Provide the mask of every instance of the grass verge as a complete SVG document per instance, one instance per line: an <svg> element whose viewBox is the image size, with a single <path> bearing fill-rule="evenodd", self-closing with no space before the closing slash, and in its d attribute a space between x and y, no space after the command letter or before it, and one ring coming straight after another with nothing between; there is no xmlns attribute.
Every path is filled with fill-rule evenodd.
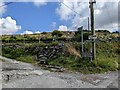
<svg viewBox="0 0 120 90"><path fill-rule="evenodd" d="M34 61L32 56L28 55L29 56L23 56L16 58L16 60L24 62L29 63L35 64L35 61Z"/></svg>
<svg viewBox="0 0 120 90"><path fill-rule="evenodd" d="M119 69L118 67L118 63L117 58L108 58L96 59L97 64L95 66L94 62L92 62L87 59L81 60L83 59L75 59L75 57L71 56L70 57L62 56L60 57L56 58L58 59L51 60L47 63L50 65L56 65L61 66L65 68L69 71L76 71L86 74L87 74L102 73L110 71L115 71Z"/></svg>

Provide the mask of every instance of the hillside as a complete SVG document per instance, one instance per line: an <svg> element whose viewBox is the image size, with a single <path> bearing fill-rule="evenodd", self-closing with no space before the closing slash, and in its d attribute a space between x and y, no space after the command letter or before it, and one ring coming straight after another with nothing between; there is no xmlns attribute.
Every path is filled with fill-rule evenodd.
<svg viewBox="0 0 120 90"><path fill-rule="evenodd" d="M97 73L109 71L114 71L119 69L118 65L119 65L118 58L119 52L120 54L119 48L119 44L118 40L119 36L118 34L112 33L96 32L97 37L96 44L96 61L91 61L89 55L85 56L87 57L82 58L81 49L81 42L80 35L82 34L77 34L74 32L59 32L55 33L55 37L52 31L48 33L44 32L40 34L26 35L3 35L1 38L3 42L2 45L2 55L6 57L29 63L37 64L41 66L42 65L49 65L62 67L66 69L68 71L78 71L84 73ZM91 45L91 40L88 39L90 32L84 32L84 52L86 53L90 53ZM60 36L56 36L60 34L62 35Z"/></svg>

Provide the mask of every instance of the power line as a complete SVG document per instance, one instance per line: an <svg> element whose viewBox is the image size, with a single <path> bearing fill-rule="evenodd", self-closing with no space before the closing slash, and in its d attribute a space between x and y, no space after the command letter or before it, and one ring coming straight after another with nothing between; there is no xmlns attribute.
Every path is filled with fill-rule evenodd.
<svg viewBox="0 0 120 90"><path fill-rule="evenodd" d="M63 2L59 0L60 2L61 3L67 7L69 9L80 16L83 16L81 15L73 9L71 8Z"/></svg>
<svg viewBox="0 0 120 90"><path fill-rule="evenodd" d="M7 5L11 4L15 2L9 2L0 6L0 7L9 6Z"/></svg>
<svg viewBox="0 0 120 90"><path fill-rule="evenodd" d="M63 2L59 0L59 2L66 6L66 7L75 13L81 17L79 18L83 18L84 17L73 9L71 8ZM85 20L89 19L87 18L86 18L82 21L85 22ZM77 28L78 28L78 27L77 26Z"/></svg>

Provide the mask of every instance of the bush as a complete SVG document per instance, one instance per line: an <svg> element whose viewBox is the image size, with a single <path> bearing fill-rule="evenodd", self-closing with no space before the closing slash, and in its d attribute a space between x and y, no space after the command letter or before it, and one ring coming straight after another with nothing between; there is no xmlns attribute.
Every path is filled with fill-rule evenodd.
<svg viewBox="0 0 120 90"><path fill-rule="evenodd" d="M12 58L16 58L21 56L25 54L23 49L19 48L19 49L12 50L10 53Z"/></svg>
<svg viewBox="0 0 120 90"><path fill-rule="evenodd" d="M55 30L52 32L52 36L62 37L61 36L63 35L61 31Z"/></svg>
<svg viewBox="0 0 120 90"><path fill-rule="evenodd" d="M25 53L25 52L23 48L17 48L14 46L4 46L2 49L2 54L10 58L16 59L16 58L21 56L26 54Z"/></svg>
<svg viewBox="0 0 120 90"><path fill-rule="evenodd" d="M76 35L72 38L72 42L73 41L81 42L81 33L79 33L75 34ZM91 34L87 32L88 33L84 33L83 35L83 39L84 41L90 39L88 38L90 34L91 36Z"/></svg>
<svg viewBox="0 0 120 90"><path fill-rule="evenodd" d="M59 42L58 41L54 41L48 44L51 46L54 46L59 44Z"/></svg>

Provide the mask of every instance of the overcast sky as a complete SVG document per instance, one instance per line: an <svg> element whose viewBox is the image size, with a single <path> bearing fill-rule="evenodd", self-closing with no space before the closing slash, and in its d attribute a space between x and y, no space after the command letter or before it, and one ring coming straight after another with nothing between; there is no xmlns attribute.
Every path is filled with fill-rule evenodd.
<svg viewBox="0 0 120 90"><path fill-rule="evenodd" d="M0 16L1 14L0 23L0 30L1 30L3 34L28 34L39 33L45 31L52 31L55 29L57 29L63 31L71 30L75 30L80 26L84 26L84 29L87 29L87 21L89 16L90 16L89 12L90 12L89 8L89 4L88 0L79 0L55 0L16 0L19 1L4 7L0 7ZM120 0L103 0L105 1L99 0L95 0L97 1L95 5L94 3L95 13L95 29L105 29L110 31L114 31L118 30L118 17L120 16L118 13L119 9L118 11L118 1ZM9 2L5 2L2 0L0 0L0 6L1 6ZM15 0L10 0L13 1L17 1ZM7 1L9 0L5 0Z"/></svg>

